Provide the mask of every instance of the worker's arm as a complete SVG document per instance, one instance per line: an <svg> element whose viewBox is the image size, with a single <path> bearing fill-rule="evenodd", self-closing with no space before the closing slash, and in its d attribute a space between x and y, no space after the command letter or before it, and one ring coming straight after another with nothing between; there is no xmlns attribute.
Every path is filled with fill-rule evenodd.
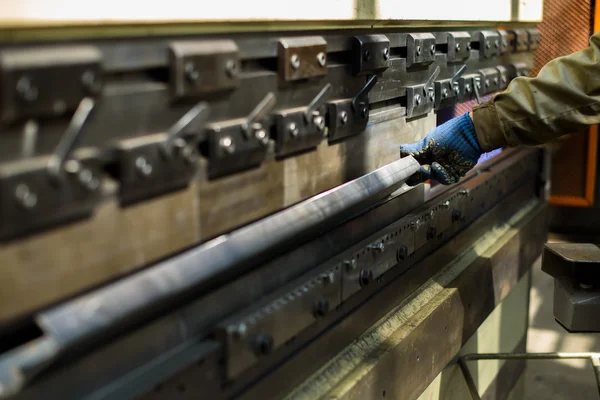
<svg viewBox="0 0 600 400"><path fill-rule="evenodd" d="M445 184L455 182L475 165L478 155L496 148L521 144L536 145L549 142L565 134L582 131L592 125L600 123L600 34L596 34L590 40L590 47L571 55L553 60L543 67L535 78L520 77L513 80L505 91L496 95L490 100L475 107L471 117L467 115L453 119L431 131L422 141L413 144L401 146L401 155L414 155L420 163L431 165L422 169L419 179L433 178ZM467 149L464 145L465 139L470 144Z"/></svg>

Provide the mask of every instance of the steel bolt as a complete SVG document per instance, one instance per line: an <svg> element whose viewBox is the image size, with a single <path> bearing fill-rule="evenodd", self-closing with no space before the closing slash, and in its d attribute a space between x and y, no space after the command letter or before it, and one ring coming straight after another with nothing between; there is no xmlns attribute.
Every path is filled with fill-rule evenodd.
<svg viewBox="0 0 600 400"><path fill-rule="evenodd" d="M238 75L238 65L236 61L234 60L229 60L226 62L225 69L226 73L228 77L233 79L234 78Z"/></svg>
<svg viewBox="0 0 600 400"><path fill-rule="evenodd" d="M153 168L151 164L147 162L147 161L144 157L140 156L136 158L135 162L135 166L138 172L144 177L148 177L152 174Z"/></svg>
<svg viewBox="0 0 600 400"><path fill-rule="evenodd" d="M416 48L416 55L419 56L421 55L421 48L422 47L418 46Z"/></svg>
<svg viewBox="0 0 600 400"><path fill-rule="evenodd" d="M30 190L29 186L23 183L17 185L15 192L15 196L17 200L22 207L26 209L30 209L34 208L37 204L38 200L37 196L34 192Z"/></svg>
<svg viewBox="0 0 600 400"><path fill-rule="evenodd" d="M252 343L252 347L254 351L257 356L266 355L270 353L273 349L273 339L271 335L265 334L258 334L254 339Z"/></svg>
<svg viewBox="0 0 600 400"><path fill-rule="evenodd" d="M458 82L454 82L453 85L453 90L455 94L458 94L459 92L459 86Z"/></svg>
<svg viewBox="0 0 600 400"><path fill-rule="evenodd" d="M448 201L446 201L442 203L441 206L444 209L449 209L450 205L450 202Z"/></svg>
<svg viewBox="0 0 600 400"><path fill-rule="evenodd" d="M508 43L506 39L503 39L502 41L502 45L505 49L508 45Z"/></svg>
<svg viewBox="0 0 600 400"><path fill-rule="evenodd" d="M317 59L318 63L321 67L325 67L326 63L326 57L325 53L321 52L320 51L317 55Z"/></svg>
<svg viewBox="0 0 600 400"><path fill-rule="evenodd" d="M414 101L417 106L419 106L421 103L421 96L420 94L416 94L414 97Z"/></svg>
<svg viewBox="0 0 600 400"><path fill-rule="evenodd" d="M469 190L467 189L463 189L459 191L459 195L460 194L464 196L468 196L469 194Z"/></svg>
<svg viewBox="0 0 600 400"><path fill-rule="evenodd" d="M96 73L92 70L86 70L82 76L82 83L84 87L89 93L94 94L99 92L101 88L101 82Z"/></svg>
<svg viewBox="0 0 600 400"><path fill-rule="evenodd" d="M370 249L374 251L382 252L385 250L385 246L383 242L379 242L379 243L370 246Z"/></svg>
<svg viewBox="0 0 600 400"><path fill-rule="evenodd" d="M486 49L490 49L491 47L491 46L490 42L486 42L485 47Z"/></svg>
<svg viewBox="0 0 600 400"><path fill-rule="evenodd" d="M31 79L26 76L22 76L17 82L16 89L19 95L22 100L28 103L35 101L38 97L39 93L38 88L32 83Z"/></svg>
<svg viewBox="0 0 600 400"><path fill-rule="evenodd" d="M348 115L346 111L343 111L339 113L340 124L343 126L348 122Z"/></svg>
<svg viewBox="0 0 600 400"><path fill-rule="evenodd" d="M500 46L500 42L498 40L494 40L494 46L495 48L499 48Z"/></svg>
<svg viewBox="0 0 600 400"><path fill-rule="evenodd" d="M94 176L93 172L89 169L85 168L79 172L78 177L79 182L88 190L91 192L95 191L99 188L100 182L98 178Z"/></svg>
<svg viewBox="0 0 600 400"><path fill-rule="evenodd" d="M329 308L330 308L328 299L324 298L322 298L315 302L314 307L313 313L315 317L320 317L324 316L329 312Z"/></svg>
<svg viewBox="0 0 600 400"><path fill-rule="evenodd" d="M364 61L368 61L370 58L370 52L367 50L365 50L363 54L363 59Z"/></svg>
<svg viewBox="0 0 600 400"><path fill-rule="evenodd" d="M294 54L293 54L290 59L291 65L293 69L298 69L300 66L300 59L298 55Z"/></svg>
<svg viewBox="0 0 600 400"><path fill-rule="evenodd" d="M465 84L465 91L466 93L470 93L471 92L471 88L470 84Z"/></svg>
<svg viewBox="0 0 600 400"><path fill-rule="evenodd" d="M256 130L254 134L255 138L264 145L266 146L269 142L269 138L265 129L264 128L260 128Z"/></svg>
<svg viewBox="0 0 600 400"><path fill-rule="evenodd" d="M430 45L430 51L431 55L434 55L435 53L435 44L431 44L433 45Z"/></svg>
<svg viewBox="0 0 600 400"><path fill-rule="evenodd" d="M397 248L396 257L398 262L405 260L408 255L408 247L405 245L401 245Z"/></svg>
<svg viewBox="0 0 600 400"><path fill-rule="evenodd" d="M364 120L365 119L369 117L369 108L367 106L363 106L361 109L361 116Z"/></svg>
<svg viewBox="0 0 600 400"><path fill-rule="evenodd" d="M472 47L471 43L468 43L467 46L467 51L469 51L473 48Z"/></svg>
<svg viewBox="0 0 600 400"><path fill-rule="evenodd" d="M427 94L430 101L433 102L435 99L435 93L433 89L431 87Z"/></svg>
<svg viewBox="0 0 600 400"><path fill-rule="evenodd" d="M455 222L459 222L462 218L462 213L460 210L456 209L452 211L452 221Z"/></svg>
<svg viewBox="0 0 600 400"><path fill-rule="evenodd" d="M350 272L356 269L356 265L357 265L356 261L353 257L353 259L344 261L344 265L346 266L346 271L349 272Z"/></svg>
<svg viewBox="0 0 600 400"><path fill-rule="evenodd" d="M319 132L323 132L325 128L325 118L320 115L315 115L313 118L313 122L314 124L317 128Z"/></svg>
<svg viewBox="0 0 600 400"><path fill-rule="evenodd" d="M383 52L383 56L384 60L388 60L390 56L390 51L388 47L387 47L385 48L384 48Z"/></svg>
<svg viewBox="0 0 600 400"><path fill-rule="evenodd" d="M456 43L455 48L455 49L458 53L461 49L461 47L460 43Z"/></svg>
<svg viewBox="0 0 600 400"><path fill-rule="evenodd" d="M497 86L499 82L497 77L494 77L493 80L494 85Z"/></svg>
<svg viewBox="0 0 600 400"><path fill-rule="evenodd" d="M194 163L196 160L196 155L192 147L186 144L180 148L179 153L181 157L182 157L186 164L190 165Z"/></svg>
<svg viewBox="0 0 600 400"><path fill-rule="evenodd" d="M490 81L489 79L485 79L485 87L488 88L490 87Z"/></svg>
<svg viewBox="0 0 600 400"><path fill-rule="evenodd" d="M245 337L247 333L247 325L244 323L240 323L239 325L232 327L232 332L235 338L241 339Z"/></svg>
<svg viewBox="0 0 600 400"><path fill-rule="evenodd" d="M195 64L195 63L191 62L187 62L184 67L186 76L189 81L193 83L199 80L200 76L200 73Z"/></svg>
<svg viewBox="0 0 600 400"><path fill-rule="evenodd" d="M372 270L361 270L359 274L359 283L361 287L367 286L373 279L373 274Z"/></svg>
<svg viewBox="0 0 600 400"><path fill-rule="evenodd" d="M321 280L322 280L324 284L330 284L334 282L335 278L334 273L330 271L330 272L325 273L321 274Z"/></svg>
<svg viewBox="0 0 600 400"><path fill-rule="evenodd" d="M287 128L290 135L295 138L296 137L297 137L299 133L299 129L296 124L297 123L292 122L288 124L288 128Z"/></svg>
<svg viewBox="0 0 600 400"><path fill-rule="evenodd" d="M443 88L445 89L442 89L442 96L443 98L447 98L449 94L449 92L447 88Z"/></svg>
<svg viewBox="0 0 600 400"><path fill-rule="evenodd" d="M506 84L507 82L507 78L506 76L502 76L501 80L503 84Z"/></svg>
<svg viewBox="0 0 600 400"><path fill-rule="evenodd" d="M427 239L430 240L434 239L437 235L437 228L433 226L430 226L427 231Z"/></svg>
<svg viewBox="0 0 600 400"><path fill-rule="evenodd" d="M235 151L235 145L232 140L230 136L225 136L220 139L219 144L222 150L228 154L232 155Z"/></svg>

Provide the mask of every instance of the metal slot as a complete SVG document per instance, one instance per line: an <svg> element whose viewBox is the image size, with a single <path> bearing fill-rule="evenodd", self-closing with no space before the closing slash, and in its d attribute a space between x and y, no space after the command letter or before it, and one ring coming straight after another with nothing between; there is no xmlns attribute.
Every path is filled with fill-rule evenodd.
<svg viewBox="0 0 600 400"><path fill-rule="evenodd" d="M473 47L479 50L479 54L481 59L490 58L496 56L500 54L501 41L500 34L496 31L480 31L473 34L472 39L475 43Z"/></svg>
<svg viewBox="0 0 600 400"><path fill-rule="evenodd" d="M28 118L57 116L74 111L85 97L98 95L102 89L101 52L92 46L58 46L60 47L4 50L0 53L0 121L7 124L20 119Z"/></svg>
<svg viewBox="0 0 600 400"><path fill-rule="evenodd" d="M407 103L406 114L408 119L410 118L426 114L433 110L435 102L435 93L434 82L439 74L440 69L437 65L433 72L424 84L411 86L406 87Z"/></svg>
<svg viewBox="0 0 600 400"><path fill-rule="evenodd" d="M452 78L435 81L434 85L435 87L435 109L438 109L452 106L457 103L460 90L458 80L466 70L466 65L462 65Z"/></svg>
<svg viewBox="0 0 600 400"><path fill-rule="evenodd" d="M327 75L327 43L323 37L319 36L314 36L310 37L305 37L283 38L278 41L278 70L279 76L282 81L292 81L320 76Z"/></svg>
<svg viewBox="0 0 600 400"><path fill-rule="evenodd" d="M539 46L541 42L541 37L538 30L536 29L529 29L527 30L528 40L528 47L529 51L533 51L537 49Z"/></svg>
<svg viewBox="0 0 600 400"><path fill-rule="evenodd" d="M14 162L0 166L0 238L5 239L16 235L89 216L101 198L101 186L102 182L101 163L91 154L79 157L72 157L71 154L81 136L85 124L92 112L95 102L90 98L85 98L81 102L53 154L49 157L40 157Z"/></svg>
<svg viewBox="0 0 600 400"><path fill-rule="evenodd" d="M217 92L231 90L239 86L239 72L240 68L238 47L233 40L214 40L210 41L180 41L171 43L169 47L170 67L170 83L172 94L175 98L190 97L197 97L212 94Z"/></svg>
<svg viewBox="0 0 600 400"><path fill-rule="evenodd" d="M435 37L430 33L412 33L407 35L406 41L407 43L407 60L406 64L407 68L417 65L421 65L423 66L428 65L434 62L436 49L435 42Z"/></svg>
<svg viewBox="0 0 600 400"><path fill-rule="evenodd" d="M483 95L493 93L499 90L500 86L500 74L497 68L486 68L478 71L480 76L481 88L480 94Z"/></svg>
<svg viewBox="0 0 600 400"><path fill-rule="evenodd" d="M369 118L369 104L368 93L374 87L378 80L377 76L372 76L367 83L355 97L351 99L338 100L332 101L327 104L327 115L328 137L329 142L333 142L346 137L358 134L364 131L367 125Z"/></svg>
<svg viewBox="0 0 600 400"><path fill-rule="evenodd" d="M191 109L165 133L160 133L122 141L116 145L116 176L120 183L119 192L121 204L126 205L168 192L185 188L195 173L198 155L194 145L194 140L185 139L188 134L192 136L202 131L208 117L208 107L206 103L200 103Z"/></svg>
<svg viewBox="0 0 600 400"><path fill-rule="evenodd" d="M314 98L308 106L282 111L275 114L276 150L276 155L280 157L315 148L323 139L326 132L325 104L331 95L332 89L332 84L327 84Z"/></svg>
<svg viewBox="0 0 600 400"><path fill-rule="evenodd" d="M470 57L471 43L471 35L467 32L449 32L447 35L447 62L457 62L466 60Z"/></svg>
<svg viewBox="0 0 600 400"><path fill-rule="evenodd" d="M357 36L352 39L352 60L353 74L360 75L370 74L387 69L389 65L390 51L390 43L388 39L385 35L367 35L363 36Z"/></svg>
<svg viewBox="0 0 600 400"><path fill-rule="evenodd" d="M512 40L512 48L514 52L525 52L529 50L529 36L527 30L521 29L511 31L513 35Z"/></svg>
<svg viewBox="0 0 600 400"><path fill-rule="evenodd" d="M288 285L266 301L261 302L256 306L218 325L217 330L217 336L223 340L225 348L226 370L227 378L232 379L261 359L281 347L288 341L339 305L341 301L341 271L340 264L332 266L328 265L321 267Z"/></svg>
<svg viewBox="0 0 600 400"><path fill-rule="evenodd" d="M209 161L208 174L211 179L219 177L235 172L257 166L265 159L270 140L268 131L265 122L266 117L276 104L276 99L274 93L268 93L265 97L254 109L247 118L234 120L216 124L211 124L207 132L206 151Z"/></svg>

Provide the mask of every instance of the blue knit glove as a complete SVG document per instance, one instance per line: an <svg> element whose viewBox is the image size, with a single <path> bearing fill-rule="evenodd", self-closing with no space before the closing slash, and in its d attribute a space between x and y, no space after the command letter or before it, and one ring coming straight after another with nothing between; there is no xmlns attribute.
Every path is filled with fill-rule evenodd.
<svg viewBox="0 0 600 400"><path fill-rule="evenodd" d="M428 133L426 137L417 143L400 145L401 157L411 155L422 165L420 170L406 182L411 186L430 179L434 179L445 185L455 183L470 170L474 167L483 152L477 138L472 120L467 113L459 117L454 118L437 127Z"/></svg>

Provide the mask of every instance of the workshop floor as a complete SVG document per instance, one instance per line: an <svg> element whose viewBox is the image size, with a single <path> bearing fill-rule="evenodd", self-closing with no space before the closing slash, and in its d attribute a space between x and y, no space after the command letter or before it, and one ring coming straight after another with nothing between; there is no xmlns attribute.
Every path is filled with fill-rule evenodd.
<svg viewBox="0 0 600 400"><path fill-rule="evenodd" d="M528 352L571 352L600 351L600 334L570 334L563 330L554 320L552 311L553 291L553 279L541 271L540 263L536 263L532 277L532 284L530 306L530 327L528 335ZM589 361L579 360L568 361L529 361L524 378L526 400L578 400L599 399L593 372Z"/></svg>

